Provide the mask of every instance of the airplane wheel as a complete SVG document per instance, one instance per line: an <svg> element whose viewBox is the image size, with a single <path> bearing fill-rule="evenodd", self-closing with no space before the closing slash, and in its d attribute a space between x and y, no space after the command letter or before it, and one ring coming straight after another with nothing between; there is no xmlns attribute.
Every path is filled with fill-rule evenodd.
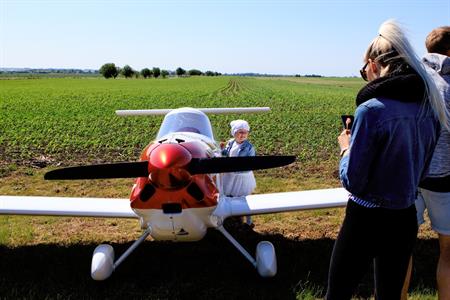
<svg viewBox="0 0 450 300"><path fill-rule="evenodd" d="M95 280L101 281L107 279L112 273L114 269L114 250L112 246L104 244L101 244L95 248L92 259L91 270L91 277Z"/></svg>
<svg viewBox="0 0 450 300"><path fill-rule="evenodd" d="M276 275L277 271L277 264L275 250L273 244L267 241L263 241L258 243L256 250L256 267L258 272L260 276L265 277L272 277Z"/></svg>

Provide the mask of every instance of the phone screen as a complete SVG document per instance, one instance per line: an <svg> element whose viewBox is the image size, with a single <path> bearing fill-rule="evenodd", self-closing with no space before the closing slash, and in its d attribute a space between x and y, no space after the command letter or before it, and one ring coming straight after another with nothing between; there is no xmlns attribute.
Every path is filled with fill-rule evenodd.
<svg viewBox="0 0 450 300"><path fill-rule="evenodd" d="M342 115L341 117L344 130L345 129L351 130L354 120L354 116L352 115Z"/></svg>

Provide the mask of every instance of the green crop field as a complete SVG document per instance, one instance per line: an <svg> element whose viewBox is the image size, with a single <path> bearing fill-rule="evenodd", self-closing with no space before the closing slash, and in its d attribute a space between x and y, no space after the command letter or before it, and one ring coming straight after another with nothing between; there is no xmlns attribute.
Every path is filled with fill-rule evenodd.
<svg viewBox="0 0 450 300"><path fill-rule="evenodd" d="M354 108L353 97L362 84L361 79L266 79L222 77L214 78L194 77L159 80L58 79L18 80L0 80L0 137L1 161L26 161L44 155L65 163L86 160L135 160L142 149L155 137L162 117L117 117L114 112L118 109L140 109L189 107L216 107L269 106L273 110L269 113L244 115L210 116L217 140L229 139L229 122L236 118L246 118L252 127L251 140L255 145L259 154L292 154L298 156L298 164L319 165L323 163L337 162L337 149L336 138L340 128L340 114L352 112Z"/></svg>
<svg viewBox="0 0 450 300"><path fill-rule="evenodd" d="M255 172L258 184L256 193L274 192L339 186L337 168L339 160L337 138L341 128L340 115L354 113L354 97L364 83L360 78L296 78L201 77L158 79L125 79L107 80L98 77L50 78L44 76L37 79L0 78L0 194L105 197L127 197L132 183L130 179L62 182L43 181L43 173L57 166L137 160L141 151L156 135L163 116L117 117L114 110L190 107L235 107L268 106L272 109L270 113L239 115L209 115L217 141L229 139L229 121L242 117L249 121L252 130L250 139L260 155L276 154L295 155L298 159L292 167ZM141 233L137 220L8 216L0 216L0 298L77 299L81 298L216 299L313 299L323 296L327 278L327 270L332 247L344 213L343 208L258 216L254 216L255 230L250 232L229 225L231 233L252 253L260 240L272 241L277 249L279 270L275 279L262 280L250 265L219 233L212 231L199 243L177 244L147 241L136 250L109 280L100 283L90 280L89 269L92 252L98 243L111 243L120 255ZM415 299L436 299L434 276L438 249L437 240L427 223L420 231L411 288ZM368 274L356 294L363 298L373 295L373 277Z"/></svg>

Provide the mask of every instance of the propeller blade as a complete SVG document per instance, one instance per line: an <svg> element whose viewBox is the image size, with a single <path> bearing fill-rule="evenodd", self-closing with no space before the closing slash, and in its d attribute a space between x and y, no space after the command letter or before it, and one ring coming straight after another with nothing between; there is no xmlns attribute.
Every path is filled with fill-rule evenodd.
<svg viewBox="0 0 450 300"><path fill-rule="evenodd" d="M47 172L44 176L44 179L51 180L59 180L82 179L96 179L119 178L142 177L148 176L148 161L142 161L138 162L130 162L106 164L82 166L63 168Z"/></svg>
<svg viewBox="0 0 450 300"><path fill-rule="evenodd" d="M279 167L282 166L287 165L295 161L296 157L294 156L248 156L246 157L225 157L203 158L193 158L187 167L188 172L193 175L197 174L220 173L231 172L246 171Z"/></svg>

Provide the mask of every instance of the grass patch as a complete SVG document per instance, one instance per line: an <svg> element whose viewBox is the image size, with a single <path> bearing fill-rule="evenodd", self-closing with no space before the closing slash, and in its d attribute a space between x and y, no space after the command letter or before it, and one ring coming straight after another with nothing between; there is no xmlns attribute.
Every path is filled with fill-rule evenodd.
<svg viewBox="0 0 450 300"><path fill-rule="evenodd" d="M9 246L14 247L18 245L28 244L33 240L34 236L34 231L33 226L29 219L17 216L0 216L0 244Z"/></svg>
<svg viewBox="0 0 450 300"><path fill-rule="evenodd" d="M6 177L10 175L12 173L17 170L17 165L14 163L7 163L3 164L0 164L0 178L2 177Z"/></svg>
<svg viewBox="0 0 450 300"><path fill-rule="evenodd" d="M408 295L408 299L415 300L434 300L438 299L438 297L436 289L426 288L428 287L418 286L420 287L417 287Z"/></svg>

